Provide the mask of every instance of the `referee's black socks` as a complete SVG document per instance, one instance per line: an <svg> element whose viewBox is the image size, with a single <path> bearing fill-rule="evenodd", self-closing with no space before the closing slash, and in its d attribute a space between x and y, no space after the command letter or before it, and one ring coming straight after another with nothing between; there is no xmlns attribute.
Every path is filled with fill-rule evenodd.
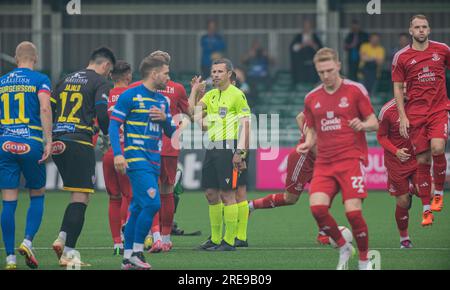
<svg viewBox="0 0 450 290"><path fill-rule="evenodd" d="M74 202L76 203L71 203L67 206L62 223L61 230L67 233L67 236L65 245L71 248L75 248L77 240L80 234L84 224L85 217L85 213L87 206L86 204L78 202Z"/></svg>

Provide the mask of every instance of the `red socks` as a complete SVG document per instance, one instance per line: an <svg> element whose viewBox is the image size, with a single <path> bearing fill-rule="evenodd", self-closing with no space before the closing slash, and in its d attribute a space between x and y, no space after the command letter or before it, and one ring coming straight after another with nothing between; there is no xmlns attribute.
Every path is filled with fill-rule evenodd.
<svg viewBox="0 0 450 290"><path fill-rule="evenodd" d="M159 232L160 232L160 212L158 211L154 216L152 225L151 230L152 233Z"/></svg>
<svg viewBox="0 0 450 290"><path fill-rule="evenodd" d="M446 162L445 154L443 154L439 155L433 156L433 173L435 188L435 190L440 191L442 191L444 187L445 180L446 174L447 160Z"/></svg>
<svg viewBox="0 0 450 290"><path fill-rule="evenodd" d="M160 194L161 202L161 207L157 214L155 214L152 225L151 230L152 233L159 232L163 235L170 235L172 228L174 216L174 197L173 192L169 194Z"/></svg>
<svg viewBox="0 0 450 290"><path fill-rule="evenodd" d="M171 233L174 216L174 198L173 193L168 193L170 194L160 194L161 200L160 217L161 231L161 235L170 235Z"/></svg>
<svg viewBox="0 0 450 290"><path fill-rule="evenodd" d="M315 218L320 230L324 232L335 241L338 247L342 247L346 242L338 228L337 224L333 217L329 214L329 210L328 206L319 205L317 206L312 206L310 207L313 217Z"/></svg>
<svg viewBox="0 0 450 290"><path fill-rule="evenodd" d="M287 205L284 198L284 193L278 193L276 194L271 194L259 199L253 200L253 207L256 209L261 209L278 207Z"/></svg>
<svg viewBox="0 0 450 290"><path fill-rule="evenodd" d="M408 230L409 214L409 210L396 205L395 217L400 235L401 238L405 238L408 237Z"/></svg>
<svg viewBox="0 0 450 290"><path fill-rule="evenodd" d="M122 200L121 204L120 213L121 225L123 225L127 222L129 215L129 207L131 199L131 197L126 196L122 196Z"/></svg>
<svg viewBox="0 0 450 290"><path fill-rule="evenodd" d="M430 205L431 197L431 178L430 171L431 165L427 164L418 164L417 175L417 181L419 189L419 197L421 198L423 206Z"/></svg>
<svg viewBox="0 0 450 290"><path fill-rule="evenodd" d="M119 199L111 199L110 197L109 206L109 222L113 240L115 244L118 244L122 243L120 232L121 232L121 207L122 201Z"/></svg>
<svg viewBox="0 0 450 290"><path fill-rule="evenodd" d="M359 259L362 261L368 261L368 228L360 210L355 211L347 212L346 215L349 222L352 228L353 235L357 245L359 253Z"/></svg>

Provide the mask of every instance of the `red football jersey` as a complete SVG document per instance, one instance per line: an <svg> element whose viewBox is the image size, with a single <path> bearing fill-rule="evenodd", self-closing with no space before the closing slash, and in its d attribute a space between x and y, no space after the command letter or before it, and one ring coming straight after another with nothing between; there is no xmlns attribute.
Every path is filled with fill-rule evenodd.
<svg viewBox="0 0 450 290"><path fill-rule="evenodd" d="M410 45L397 52L394 57L392 65L392 82L406 82L407 88L407 95L408 101L405 108L408 115L420 116L425 118L433 113L447 109L447 101L448 103L446 88L446 67L450 69L450 49L446 44L433 41L429 41L429 47L424 51L418 51L413 49Z"/></svg>
<svg viewBox="0 0 450 290"><path fill-rule="evenodd" d="M187 114L189 106L188 101L188 97L185 88L180 84L171 80L170 79L166 86L166 90L158 90L158 92L162 94L166 97L168 102L170 106L170 111L172 116L176 121L180 122L179 114L183 113ZM179 149L175 149L172 145L172 140L163 134L163 144L162 149L161 156L175 156L175 157L179 155ZM135 87L141 85L143 81L139 81L130 85L129 88ZM176 147L180 148L179 147L178 142L179 141L178 136L174 140L176 143Z"/></svg>
<svg viewBox="0 0 450 290"><path fill-rule="evenodd" d="M355 118L365 119L374 113L367 91L361 84L345 79L344 79L340 87L332 94L327 93L322 85L311 91L305 98L305 114L307 126L315 129L317 136L317 153L316 162L321 163L327 163L344 159L355 158L361 159L366 164L368 156L367 140L366 142L365 132L356 132L348 125L351 120Z"/></svg>
<svg viewBox="0 0 450 290"><path fill-rule="evenodd" d="M108 111L108 115L110 119L112 113L120 95L129 88L127 87L116 87L112 89L111 89L109 93L108 100L108 105L107 103ZM121 126L119 133L120 141L123 147L124 141L123 126Z"/></svg>
<svg viewBox="0 0 450 290"><path fill-rule="evenodd" d="M409 172L413 169L417 167L417 164L412 144L410 140L401 136L399 130L399 116L395 99L393 99L384 105L379 114L379 129L377 133L378 140L384 149L384 159L385 167L389 170L393 170L401 172L405 171ZM412 155L407 161L402 163L395 154L398 149L406 148L409 150L406 152Z"/></svg>

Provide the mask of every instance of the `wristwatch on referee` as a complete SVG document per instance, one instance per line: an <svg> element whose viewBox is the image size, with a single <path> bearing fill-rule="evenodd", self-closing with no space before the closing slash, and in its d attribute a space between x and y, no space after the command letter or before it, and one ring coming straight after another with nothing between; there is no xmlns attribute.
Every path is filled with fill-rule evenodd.
<svg viewBox="0 0 450 290"><path fill-rule="evenodd" d="M248 151L248 150L241 149L237 149L235 152L235 154L240 155L242 159L245 159L247 155Z"/></svg>

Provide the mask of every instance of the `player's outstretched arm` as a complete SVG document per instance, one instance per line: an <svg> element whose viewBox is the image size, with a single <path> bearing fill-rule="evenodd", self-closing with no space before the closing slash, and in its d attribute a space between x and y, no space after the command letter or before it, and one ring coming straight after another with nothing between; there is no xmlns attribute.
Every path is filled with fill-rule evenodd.
<svg viewBox="0 0 450 290"><path fill-rule="evenodd" d="M45 139L45 146L43 154L41 160L39 160L39 163L45 162L51 154L52 148L52 110L49 93L43 92L38 94L39 101L40 105L40 117L43 130L43 134Z"/></svg>
<svg viewBox="0 0 450 290"><path fill-rule="evenodd" d="M406 114L404 106L404 83L402 82L394 82L393 86L395 98L400 119L400 135L405 138L406 138L410 137L408 135L409 121Z"/></svg>

